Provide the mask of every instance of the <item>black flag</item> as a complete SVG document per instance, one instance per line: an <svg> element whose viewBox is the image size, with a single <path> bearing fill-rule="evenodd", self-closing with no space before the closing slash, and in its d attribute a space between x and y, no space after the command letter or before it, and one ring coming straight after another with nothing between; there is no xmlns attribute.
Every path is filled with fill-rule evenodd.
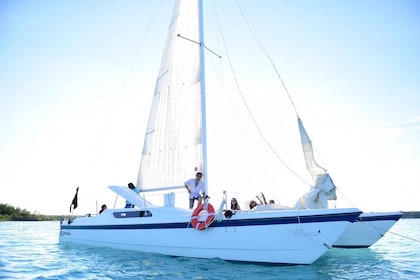
<svg viewBox="0 0 420 280"><path fill-rule="evenodd" d="M70 213L72 209L72 205L73 206L73 210L77 208L78 204L78 193L79 187L77 187L75 196L74 197L70 206Z"/></svg>

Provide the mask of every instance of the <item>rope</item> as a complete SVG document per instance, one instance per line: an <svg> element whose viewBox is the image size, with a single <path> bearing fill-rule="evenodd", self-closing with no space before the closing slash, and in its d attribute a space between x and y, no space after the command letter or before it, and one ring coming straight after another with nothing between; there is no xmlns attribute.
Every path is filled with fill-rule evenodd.
<svg viewBox="0 0 420 280"><path fill-rule="evenodd" d="M316 240L309 235L304 229L300 219L300 213L299 215L300 209L297 209L298 213L296 216L297 216L299 226L304 236L315 243L320 244L328 248L329 249L331 249L331 246L323 242L324 243L322 243L317 240Z"/></svg>
<svg viewBox="0 0 420 280"><path fill-rule="evenodd" d="M386 233L390 233L397 236L408 239L409 240L414 241L420 243L420 240L406 236L405 235L399 234L395 232L390 231L374 225L370 223L367 224L379 232L380 229L381 231Z"/></svg>
<svg viewBox="0 0 420 280"><path fill-rule="evenodd" d="M406 236L390 231L387 232L390 233L400 237L405 238L409 240L414 241L418 243L420 243L420 240Z"/></svg>

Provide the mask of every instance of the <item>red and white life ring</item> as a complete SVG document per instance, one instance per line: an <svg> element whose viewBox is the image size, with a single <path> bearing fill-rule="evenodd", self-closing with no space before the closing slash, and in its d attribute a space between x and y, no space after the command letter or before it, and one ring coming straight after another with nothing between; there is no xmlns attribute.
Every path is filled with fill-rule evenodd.
<svg viewBox="0 0 420 280"><path fill-rule="evenodd" d="M191 217L191 224L193 228L199 230L203 230L207 228L213 221L214 220L215 212L214 207L209 203L203 203L194 210ZM199 222L198 218L199 214L203 211L207 211L207 216L205 220L200 220Z"/></svg>

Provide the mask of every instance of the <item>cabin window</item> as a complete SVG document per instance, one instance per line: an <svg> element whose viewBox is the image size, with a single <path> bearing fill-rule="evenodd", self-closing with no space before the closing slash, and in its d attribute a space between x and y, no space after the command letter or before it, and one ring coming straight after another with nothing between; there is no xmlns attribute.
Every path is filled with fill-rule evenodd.
<svg viewBox="0 0 420 280"><path fill-rule="evenodd" d="M128 218L145 217L151 217L152 215L152 213L148 210L141 210L139 211L130 211L114 212L113 214L115 218Z"/></svg>

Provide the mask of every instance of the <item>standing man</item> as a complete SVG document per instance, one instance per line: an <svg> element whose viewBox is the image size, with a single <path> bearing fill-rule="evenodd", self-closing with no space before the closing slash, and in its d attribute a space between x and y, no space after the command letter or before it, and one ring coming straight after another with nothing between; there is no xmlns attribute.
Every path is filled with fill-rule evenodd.
<svg viewBox="0 0 420 280"><path fill-rule="evenodd" d="M199 171L197 172L196 173L196 178L193 178L185 182L184 185L188 191L189 193L189 208L192 209L194 205L194 201L198 199L198 206L200 206L202 202L202 198L205 197L205 188L204 184L201 180L203 173ZM199 194L201 193L202 195Z"/></svg>

